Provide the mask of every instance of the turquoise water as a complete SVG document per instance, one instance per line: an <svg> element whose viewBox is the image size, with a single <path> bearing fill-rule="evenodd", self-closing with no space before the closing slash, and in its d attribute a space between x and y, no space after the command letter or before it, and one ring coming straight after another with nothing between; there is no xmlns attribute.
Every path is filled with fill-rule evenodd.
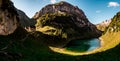
<svg viewBox="0 0 120 61"><path fill-rule="evenodd" d="M100 40L96 38L92 39L82 40L74 40L68 43L67 46L65 46L66 49L72 51L80 52L91 51L99 47L100 47Z"/></svg>

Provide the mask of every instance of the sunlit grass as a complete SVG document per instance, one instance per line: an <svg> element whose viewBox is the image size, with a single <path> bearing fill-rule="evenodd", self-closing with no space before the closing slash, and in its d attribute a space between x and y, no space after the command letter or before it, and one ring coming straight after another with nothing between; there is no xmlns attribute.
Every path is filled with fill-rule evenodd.
<svg viewBox="0 0 120 61"><path fill-rule="evenodd" d="M120 32L113 33L109 33L102 36L101 38L106 38L101 41L102 45L101 46L103 47L99 48L96 48L95 50L88 52L76 52L65 50L64 48L60 48L50 47L48 48L49 47L45 45L43 41L46 41L46 39L48 40L48 38L46 38L44 37L46 36L41 33L38 33L38 32L32 35L36 36L35 38L32 36L30 36L23 41L18 40L14 40L8 37L5 38L1 37L0 40L5 43L2 43L0 48L4 48L5 46L9 44L9 46L7 46L8 48L2 51L4 51L9 52L13 54L19 54L23 57L19 58L19 60L17 61L120 61L119 57L120 55L120 54L118 54L120 50L119 49L120 47L118 46L119 47L115 47L117 45L120 41L115 41L112 38L118 38L118 39L115 40L119 40L119 33L120 33ZM14 60L10 60L5 58L7 57L2 55L1 54L0 59L6 59L4 60L6 61L15 61L15 57ZM111 38L113 40L113 41L109 41L111 40L107 38ZM50 48L54 51L49 50L49 48ZM113 48L113 47L114 47L116 48L112 49L109 48ZM105 41L103 40L108 39ZM36 35L40 34L39 35L39 36ZM55 52L60 52L58 53L57 53ZM3 60L1 60L1 61L5 61ZM102 53L97 53L100 52ZM61 53L62 54L58 54L60 53ZM110 36L112 37L109 37ZM36 39L37 38L39 39ZM105 51L106 50L108 51ZM97 54L94 54L95 53ZM66 55L67 54L69 55Z"/></svg>
<svg viewBox="0 0 120 61"><path fill-rule="evenodd" d="M52 32L46 32L50 30L52 31L53 30L58 30L56 28L49 26L44 26L43 28L39 28L35 30L42 32L46 34L52 34Z"/></svg>
<svg viewBox="0 0 120 61"><path fill-rule="evenodd" d="M103 44L101 48L102 48L102 52L104 49L104 51L114 47L120 43L120 31L118 32L113 32L107 33L104 35L100 37L103 42L102 44Z"/></svg>

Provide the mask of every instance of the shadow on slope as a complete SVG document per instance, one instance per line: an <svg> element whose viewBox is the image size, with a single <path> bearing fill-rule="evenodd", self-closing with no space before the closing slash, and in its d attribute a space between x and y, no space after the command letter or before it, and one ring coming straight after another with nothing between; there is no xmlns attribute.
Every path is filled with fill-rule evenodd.
<svg viewBox="0 0 120 61"><path fill-rule="evenodd" d="M35 32L30 34L28 33L21 34L23 35L27 35L29 36L24 36L22 39L22 37L18 39L14 39L17 38L12 36L12 38L7 36L0 36L0 45L1 43L0 50L0 60L5 61L63 61L61 60L68 61L94 61L92 60L97 61L120 61L120 55L119 53L120 49L120 45L116 46L116 47L103 52L98 53L94 54L87 55L77 56L73 56L67 55L56 53L50 50L46 44L45 45L44 41L48 41L51 39L45 38L49 36L43 34L39 32Z"/></svg>

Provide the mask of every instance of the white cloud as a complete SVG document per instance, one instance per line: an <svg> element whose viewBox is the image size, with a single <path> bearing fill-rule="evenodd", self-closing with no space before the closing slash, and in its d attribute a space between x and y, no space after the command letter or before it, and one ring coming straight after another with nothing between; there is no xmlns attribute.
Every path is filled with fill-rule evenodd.
<svg viewBox="0 0 120 61"><path fill-rule="evenodd" d="M51 3L55 3L57 1L55 0L50 0Z"/></svg>
<svg viewBox="0 0 120 61"><path fill-rule="evenodd" d="M101 13L101 11L99 10L97 10L96 13Z"/></svg>
<svg viewBox="0 0 120 61"><path fill-rule="evenodd" d="M120 6L120 4L117 2L109 2L108 5L108 7L116 7Z"/></svg>

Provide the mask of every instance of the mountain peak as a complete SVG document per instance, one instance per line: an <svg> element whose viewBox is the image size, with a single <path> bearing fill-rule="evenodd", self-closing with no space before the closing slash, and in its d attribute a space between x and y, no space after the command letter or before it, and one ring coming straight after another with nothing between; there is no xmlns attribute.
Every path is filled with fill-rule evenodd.
<svg viewBox="0 0 120 61"><path fill-rule="evenodd" d="M60 12L64 12L70 14L81 15L79 16L85 19L86 19L86 17L83 11L76 6L71 5L71 4L64 1L61 1L61 2L53 4L46 5L46 6L42 8L39 12L36 13L36 16L35 14L33 18L35 19L39 19L37 18L39 17L45 14L45 13L49 13Z"/></svg>
<svg viewBox="0 0 120 61"><path fill-rule="evenodd" d="M56 5L62 5L66 4L71 5L71 4L65 1L60 1L60 2L53 4Z"/></svg>
<svg viewBox="0 0 120 61"><path fill-rule="evenodd" d="M63 43L62 44L60 40L60 43L56 44L58 43L52 44L55 45L63 45L67 43L72 40L77 39L81 39L92 38L99 37L101 35L101 31L97 30L97 28L91 23L90 23L86 17L86 16L83 11L76 6L74 6L66 2L63 1L55 4L51 4L44 7L38 12L36 13L34 17L37 21L36 28L36 30L48 35L53 36L58 36L62 38L66 38L67 40L62 42L65 42Z"/></svg>

